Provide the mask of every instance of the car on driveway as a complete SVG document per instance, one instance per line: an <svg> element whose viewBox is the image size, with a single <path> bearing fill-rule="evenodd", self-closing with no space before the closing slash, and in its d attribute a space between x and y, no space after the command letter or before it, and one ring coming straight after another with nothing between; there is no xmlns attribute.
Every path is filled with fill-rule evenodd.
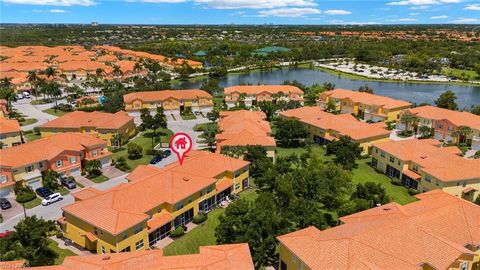
<svg viewBox="0 0 480 270"><path fill-rule="evenodd" d="M0 207L3 211L4 210L8 209L12 207L11 203L5 198L0 198Z"/></svg>
<svg viewBox="0 0 480 270"><path fill-rule="evenodd" d="M198 111L194 111L194 113L196 116L200 116L202 114Z"/></svg>
<svg viewBox="0 0 480 270"><path fill-rule="evenodd" d="M63 200L63 198L61 194L59 193L55 193L50 195L41 201L43 206L47 206L48 205L56 202L59 201Z"/></svg>
<svg viewBox="0 0 480 270"><path fill-rule="evenodd" d="M169 157L171 154L171 150L167 149L168 150L163 151L162 157L165 158Z"/></svg>
<svg viewBox="0 0 480 270"><path fill-rule="evenodd" d="M36 192L40 197L45 198L53 194L53 193L49 188L45 187L41 187L36 189Z"/></svg>
<svg viewBox="0 0 480 270"><path fill-rule="evenodd" d="M156 164L162 160L163 156L162 155L159 155L155 156L151 159L150 164Z"/></svg>
<svg viewBox="0 0 480 270"><path fill-rule="evenodd" d="M61 184L69 189L75 189L76 187L76 183L74 179L65 176L61 176L60 179Z"/></svg>

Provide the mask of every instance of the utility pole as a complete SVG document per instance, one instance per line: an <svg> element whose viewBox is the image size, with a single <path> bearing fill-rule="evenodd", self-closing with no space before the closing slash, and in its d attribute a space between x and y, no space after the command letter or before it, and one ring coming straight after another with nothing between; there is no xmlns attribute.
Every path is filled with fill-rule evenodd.
<svg viewBox="0 0 480 270"><path fill-rule="evenodd" d="M26 210L25 205L25 203L22 203L24 215L25 218L27 218Z"/></svg>

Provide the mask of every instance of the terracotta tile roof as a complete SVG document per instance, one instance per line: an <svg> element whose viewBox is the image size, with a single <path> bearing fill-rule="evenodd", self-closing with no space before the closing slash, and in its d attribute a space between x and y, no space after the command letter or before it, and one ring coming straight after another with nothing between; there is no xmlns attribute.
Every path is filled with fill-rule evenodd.
<svg viewBox="0 0 480 270"><path fill-rule="evenodd" d="M216 191L219 192L223 191L230 187L232 187L234 183L232 179L225 179L222 181L217 183L216 186Z"/></svg>
<svg viewBox="0 0 480 270"><path fill-rule="evenodd" d="M89 60L85 61L71 61L60 63L58 66L59 69L65 72L67 71L70 72L81 71L81 70L89 72L94 72L99 68L103 69L106 73L111 73L113 70L113 68L102 63Z"/></svg>
<svg viewBox="0 0 480 270"><path fill-rule="evenodd" d="M289 118L298 120L306 124L311 125L326 130L332 130L346 136L350 136L354 140L359 140L372 138L380 136L388 138L391 131L388 131L383 123L370 124L359 121L349 114L341 114L337 115L325 112L321 107L303 107L302 108L294 109L283 112L279 115Z"/></svg>
<svg viewBox="0 0 480 270"><path fill-rule="evenodd" d="M327 95L333 98L339 99L343 99L347 98L351 100L356 103L368 104L369 105L374 105L388 109L402 108L411 106L411 103L405 101L394 99L388 97L362 92L344 89L336 89L324 92L320 95L320 99L324 100Z"/></svg>
<svg viewBox="0 0 480 270"><path fill-rule="evenodd" d="M0 154L2 157L0 160L0 166L12 167L14 168L46 160L50 160L65 151L74 151L79 152L91 147L97 146L106 147L106 143L101 139L95 137L95 136L74 132L69 133L61 133L45 138L25 143L15 147L0 150ZM28 156L24 154L28 152Z"/></svg>
<svg viewBox="0 0 480 270"><path fill-rule="evenodd" d="M97 57L97 61L100 62L116 62L118 59L115 55L111 54L107 54Z"/></svg>
<svg viewBox="0 0 480 270"><path fill-rule="evenodd" d="M136 99L141 100L144 102L160 101L164 101L171 98L179 100L181 99L188 100L196 99L201 98L212 99L212 96L205 91L197 89L190 90L167 90L155 91L135 92L124 95L124 102L129 103Z"/></svg>
<svg viewBox="0 0 480 270"><path fill-rule="evenodd" d="M84 189L83 190L72 193L72 196L77 200L84 200L98 195L102 193L102 191L96 189L96 188L93 187L89 187Z"/></svg>
<svg viewBox="0 0 480 270"><path fill-rule="evenodd" d="M480 207L472 203L450 195L440 190L436 190L416 196L421 200L404 206L393 203L341 218L345 224L322 231L312 227L278 237L279 241L290 250L311 269L325 269L326 264L332 269L391 269L393 265L397 269L421 269L425 263L436 269L446 269L460 257L465 254L475 257L475 253L464 247L468 244L480 245Z"/></svg>
<svg viewBox="0 0 480 270"><path fill-rule="evenodd" d="M265 92L270 94L281 93L286 95L295 93L302 95L304 92L296 86L288 85L240 85L236 86L226 87L224 90L225 95L229 95L234 93L257 94Z"/></svg>
<svg viewBox="0 0 480 270"><path fill-rule="evenodd" d="M89 240L89 241L94 242L98 239L97 238L93 233L89 232L88 232L83 235L81 236L83 236Z"/></svg>
<svg viewBox="0 0 480 270"><path fill-rule="evenodd" d="M26 260L21 259L23 260L7 261L0 261L0 269L18 269L22 268L23 270Z"/></svg>
<svg viewBox="0 0 480 270"><path fill-rule="evenodd" d="M118 129L133 121L133 117L129 116L126 112L122 111L115 113L107 113L95 111L94 112L74 111L75 112L68 113L60 117L43 124L40 128L71 128L94 127L100 129Z"/></svg>
<svg viewBox="0 0 480 270"><path fill-rule="evenodd" d="M0 75L0 79L6 78L10 78L13 85L17 85L22 84L28 81L27 77L28 73L26 72L13 71L10 71L6 72L1 72Z"/></svg>
<svg viewBox="0 0 480 270"><path fill-rule="evenodd" d="M164 203L174 204L188 197L194 193L217 182L217 177L227 171L233 172L248 166L248 162L204 151L190 151L186 157L182 166L176 163L161 169L154 167L138 166L139 173L134 170L128 178L131 182L106 191L100 195L89 198L64 207L63 210L93 225L116 235L148 218L146 212ZM162 190L161 194L157 190Z"/></svg>
<svg viewBox="0 0 480 270"><path fill-rule="evenodd" d="M149 233L151 233L153 231L154 231L164 225L174 220L174 217L170 212L166 211L162 211L161 213L154 215L151 219L147 221L147 225L149 229Z"/></svg>
<svg viewBox="0 0 480 270"><path fill-rule="evenodd" d="M391 141L372 144L377 148L404 161L412 161L420 166L419 170L431 175L443 181L454 181L480 178L480 159L471 160L459 156L461 150L456 147L442 147L438 141L428 139L424 140L413 139L415 140Z"/></svg>
<svg viewBox="0 0 480 270"><path fill-rule="evenodd" d="M264 113L263 112L239 110L240 111L224 112L220 112L220 117L219 126L221 133L216 135L217 143L217 152L220 152L222 146L238 146L257 145L275 147L276 143L274 138L270 136L271 132L271 129Z"/></svg>
<svg viewBox="0 0 480 270"><path fill-rule="evenodd" d="M17 120L13 119L0 118L0 134L17 133L21 132L21 129L19 124Z"/></svg>
<svg viewBox="0 0 480 270"><path fill-rule="evenodd" d="M473 113L468 112L454 111L446 109L430 106L423 106L405 110L404 112L410 113L422 118L434 120L444 120L444 119L448 120L457 126L468 126L473 129L480 130L480 116L472 114Z"/></svg>

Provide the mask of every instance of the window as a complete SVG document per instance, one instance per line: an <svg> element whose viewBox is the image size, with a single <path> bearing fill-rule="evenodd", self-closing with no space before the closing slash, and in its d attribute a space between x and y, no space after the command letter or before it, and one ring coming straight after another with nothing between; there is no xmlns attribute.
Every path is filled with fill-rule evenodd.
<svg viewBox="0 0 480 270"><path fill-rule="evenodd" d="M207 189L207 193L208 193L212 192L214 188L213 189L213 185L209 186Z"/></svg>
<svg viewBox="0 0 480 270"><path fill-rule="evenodd" d="M177 211L183 208L184 206L183 201L178 203L175 205L175 211Z"/></svg>
<svg viewBox="0 0 480 270"><path fill-rule="evenodd" d="M98 150L93 150L92 152L93 156L97 156L98 154Z"/></svg>
<svg viewBox="0 0 480 270"><path fill-rule="evenodd" d="M26 165L25 170L27 173L33 171L33 166L31 165L28 166L27 167Z"/></svg>
<svg viewBox="0 0 480 270"><path fill-rule="evenodd" d="M395 158L392 156L390 156L390 162L393 163L395 162Z"/></svg>
<svg viewBox="0 0 480 270"><path fill-rule="evenodd" d="M139 224L135 226L134 233L136 234L142 231L143 227L142 229L142 224Z"/></svg>
<svg viewBox="0 0 480 270"><path fill-rule="evenodd" d="M383 157L384 159L385 155L385 152L382 151L381 153L381 157Z"/></svg>
<svg viewBox="0 0 480 270"><path fill-rule="evenodd" d="M191 203L192 201L192 197L191 195L188 199L188 203Z"/></svg>
<svg viewBox="0 0 480 270"><path fill-rule="evenodd" d="M106 253L106 250L104 246L101 246L101 253L104 254Z"/></svg>
<svg viewBox="0 0 480 270"><path fill-rule="evenodd" d="M401 161L399 159L397 162L398 165L401 165Z"/></svg>
<svg viewBox="0 0 480 270"><path fill-rule="evenodd" d="M443 125L442 124L438 124L437 127L437 128L442 129L443 127Z"/></svg>
<svg viewBox="0 0 480 270"><path fill-rule="evenodd" d="M428 189L424 187L423 190L423 192L427 192L428 190Z"/></svg>
<svg viewBox="0 0 480 270"><path fill-rule="evenodd" d="M59 167L61 167L63 164L62 160L57 160L56 162L56 166Z"/></svg>
<svg viewBox="0 0 480 270"><path fill-rule="evenodd" d="M298 269L303 270L304 270L304 266L303 262L300 262L300 268Z"/></svg>
<svg viewBox="0 0 480 270"><path fill-rule="evenodd" d="M73 164L76 162L76 157L74 156L72 157L70 157L70 163Z"/></svg>
<svg viewBox="0 0 480 270"><path fill-rule="evenodd" d="M240 171L236 171L234 174L235 179L236 178L240 176L241 174L241 172Z"/></svg>
<svg viewBox="0 0 480 270"><path fill-rule="evenodd" d="M128 232L124 232L122 235L122 240L125 240L128 236Z"/></svg>
<svg viewBox="0 0 480 270"><path fill-rule="evenodd" d="M144 245L144 243L143 239L135 243L136 250L137 250L141 249Z"/></svg>
<svg viewBox="0 0 480 270"><path fill-rule="evenodd" d="M42 168L43 166L43 162L39 162L38 165L39 168Z"/></svg>
<svg viewBox="0 0 480 270"><path fill-rule="evenodd" d="M418 170L418 166L417 165L413 165L413 171L417 172Z"/></svg>
<svg viewBox="0 0 480 270"><path fill-rule="evenodd" d="M468 270L469 264L468 262L464 262L461 266L461 268L459 269L464 270Z"/></svg>
<svg viewBox="0 0 480 270"><path fill-rule="evenodd" d="M236 184L235 185L234 190L236 190L240 189L240 184L238 183Z"/></svg>
<svg viewBox="0 0 480 270"><path fill-rule="evenodd" d="M0 184L3 184L7 182L7 176L5 175L0 175Z"/></svg>
<svg viewBox="0 0 480 270"><path fill-rule="evenodd" d="M466 187L467 183L465 180L462 184L462 187Z"/></svg>
<svg viewBox="0 0 480 270"><path fill-rule="evenodd" d="M94 234L96 235L100 234L98 232L98 230L95 226L94 229Z"/></svg>
<svg viewBox="0 0 480 270"><path fill-rule="evenodd" d="M378 148L375 147L374 150L375 148L375 153L378 153Z"/></svg>
<svg viewBox="0 0 480 270"><path fill-rule="evenodd" d="M453 127L451 126L449 126L448 129L448 131L453 131Z"/></svg>
<svg viewBox="0 0 480 270"><path fill-rule="evenodd" d="M425 176L425 181L430 182L431 182L431 177L428 175Z"/></svg>
<svg viewBox="0 0 480 270"><path fill-rule="evenodd" d="M292 255L292 261L295 263L297 261L297 257L294 255Z"/></svg>

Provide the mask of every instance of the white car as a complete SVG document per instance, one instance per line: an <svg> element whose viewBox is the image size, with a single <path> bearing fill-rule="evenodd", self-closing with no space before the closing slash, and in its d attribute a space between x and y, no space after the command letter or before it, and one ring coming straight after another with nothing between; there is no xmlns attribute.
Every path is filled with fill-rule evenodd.
<svg viewBox="0 0 480 270"><path fill-rule="evenodd" d="M59 201L63 200L63 198L61 194L59 193L55 193L50 195L41 201L43 206L47 206L48 205L56 202Z"/></svg>
<svg viewBox="0 0 480 270"><path fill-rule="evenodd" d="M23 98L25 98L29 99L30 97L30 93L25 91L22 93Z"/></svg>

